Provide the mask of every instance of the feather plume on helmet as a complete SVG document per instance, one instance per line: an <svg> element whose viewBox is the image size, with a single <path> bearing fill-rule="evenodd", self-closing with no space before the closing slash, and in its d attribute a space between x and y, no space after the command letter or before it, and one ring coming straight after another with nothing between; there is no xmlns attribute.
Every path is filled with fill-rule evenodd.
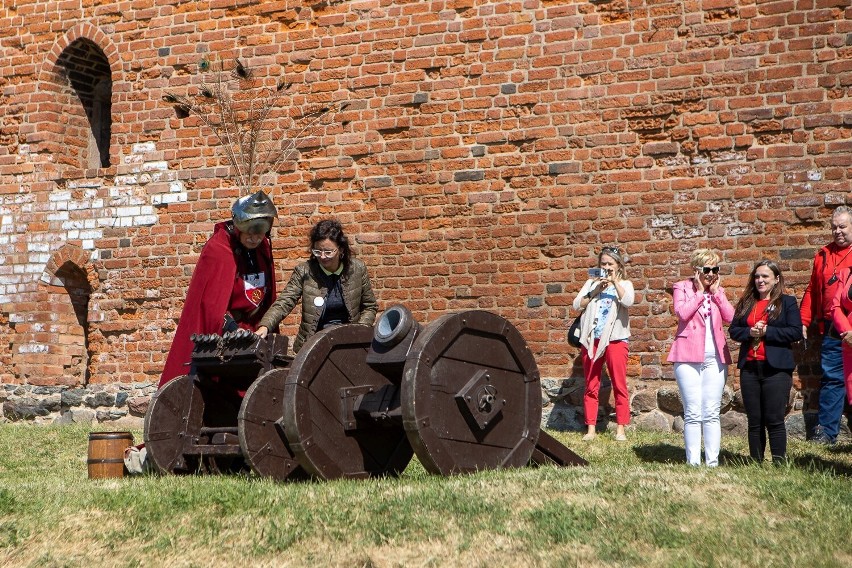
<svg viewBox="0 0 852 568"><path fill-rule="evenodd" d="M231 170L231 179L239 189L241 195L232 206L232 215L235 226L242 232L269 232L277 212L270 195L280 167L286 163L294 161L299 152L299 142L310 136L323 118L344 108L346 103L310 107L294 118L287 115L293 108L282 109L279 105L288 93L291 84L280 78L273 87L264 86L239 59L235 59L230 73L226 77L221 60L212 72L214 76L210 83L202 83L196 95L192 97L167 92L162 99L174 107L179 119L194 115L215 134L218 149L225 155ZM209 70L210 64L205 58L198 67L203 71ZM279 126L282 120L288 121L285 128Z"/></svg>

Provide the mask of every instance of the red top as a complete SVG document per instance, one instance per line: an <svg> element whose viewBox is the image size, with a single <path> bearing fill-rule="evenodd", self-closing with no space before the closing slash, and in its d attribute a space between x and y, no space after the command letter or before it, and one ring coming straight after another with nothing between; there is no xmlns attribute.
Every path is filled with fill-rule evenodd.
<svg viewBox="0 0 852 568"><path fill-rule="evenodd" d="M754 327L758 321L766 322L768 317L766 310L769 304L769 299L757 300L747 319L748 326ZM752 348L748 350L746 359L750 361L766 361L765 344L762 339L753 338Z"/></svg>
<svg viewBox="0 0 852 568"><path fill-rule="evenodd" d="M840 248L833 242L821 248L815 256L811 276L801 302L801 318L804 326L809 326L814 322L818 322L820 333L824 332L824 320L831 319L832 299L840 285L840 276L842 271L852 266L852 247Z"/></svg>
<svg viewBox="0 0 852 568"><path fill-rule="evenodd" d="M239 240L238 233L228 221L215 225L213 235L204 246L194 270L178 325L158 386L162 387L169 380L189 372L189 365L194 345L190 338L192 334L222 334L225 313L230 312L240 327L254 331L264 314L276 297L275 277L270 238L266 237L256 249L256 266L249 266L249 261Z"/></svg>

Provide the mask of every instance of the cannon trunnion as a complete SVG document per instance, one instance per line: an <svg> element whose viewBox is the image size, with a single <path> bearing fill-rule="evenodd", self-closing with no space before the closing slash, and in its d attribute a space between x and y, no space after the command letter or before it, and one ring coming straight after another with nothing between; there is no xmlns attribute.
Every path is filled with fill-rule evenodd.
<svg viewBox="0 0 852 568"><path fill-rule="evenodd" d="M422 327L403 305L386 309L374 327L354 324L332 327L311 336L294 359L286 356L287 338L275 334L263 339L245 330L219 336L196 336L190 372L169 382L153 396L145 422L145 439L151 459L159 470L167 473L236 471L247 466L261 476L282 480L312 476L328 479L399 475L415 454L429 472L444 475L534 464L584 465L586 461L540 430L541 410L540 377L536 362L521 334L511 323L496 314L477 310L445 315Z"/></svg>

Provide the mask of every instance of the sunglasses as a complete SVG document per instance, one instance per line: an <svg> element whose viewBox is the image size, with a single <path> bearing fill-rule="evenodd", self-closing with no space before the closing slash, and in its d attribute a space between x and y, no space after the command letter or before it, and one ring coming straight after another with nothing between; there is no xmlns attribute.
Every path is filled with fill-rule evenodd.
<svg viewBox="0 0 852 568"><path fill-rule="evenodd" d="M706 266L705 266L701 268L701 269L704 275L709 274L712 272L714 274L718 274L719 272L719 266L710 267Z"/></svg>
<svg viewBox="0 0 852 568"><path fill-rule="evenodd" d="M617 247L613 246L604 246L606 247L602 247L601 252L603 253L607 253L609 252L618 254L621 250Z"/></svg>

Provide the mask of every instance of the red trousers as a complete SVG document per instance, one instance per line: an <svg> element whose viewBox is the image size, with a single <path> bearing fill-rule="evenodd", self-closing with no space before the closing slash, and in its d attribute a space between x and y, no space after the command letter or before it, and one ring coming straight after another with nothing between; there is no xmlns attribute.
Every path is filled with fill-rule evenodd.
<svg viewBox="0 0 852 568"><path fill-rule="evenodd" d="M592 362L585 347L581 347L581 352L586 385L584 400L585 419L587 425L596 425L599 403L600 380L604 362L606 363L608 374L610 378L615 399L616 421L618 425L628 425L630 420L630 407L628 395L626 373L629 347L627 341L615 341L608 344L602 357ZM595 350L600 340L595 340Z"/></svg>

